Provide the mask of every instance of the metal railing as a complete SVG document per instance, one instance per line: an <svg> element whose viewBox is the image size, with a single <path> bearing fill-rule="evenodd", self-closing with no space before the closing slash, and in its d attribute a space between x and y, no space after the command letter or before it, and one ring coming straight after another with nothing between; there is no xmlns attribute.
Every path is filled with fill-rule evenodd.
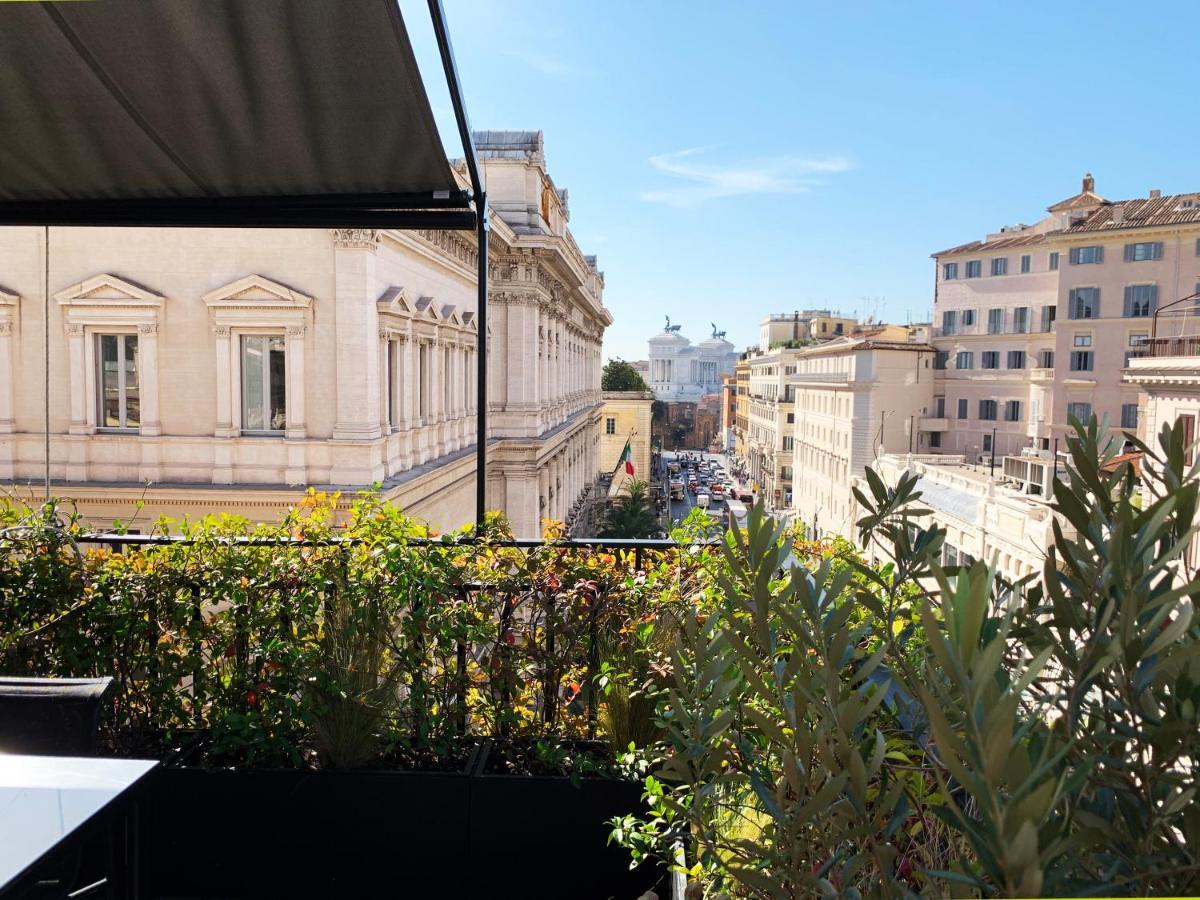
<svg viewBox="0 0 1200 900"><path fill-rule="evenodd" d="M591 740L597 737L597 703L589 701L566 723L569 683L574 677L591 692L606 661L614 662L623 628L646 613L639 590L630 588L629 574L647 572L656 563L673 561L670 578L681 580L697 561L687 545L663 539L563 539L412 538L405 541L415 562L424 554L447 556L438 576L399 588L367 571L360 583L356 561L371 545L363 537L194 537L185 535L88 533L62 536L76 544L129 553L196 546L198 555L172 556L145 568L120 569L122 596L140 598L90 623L94 628L149 635L151 643L118 665L119 707L129 698L167 693L179 695L179 710L158 710L177 727L209 728L211 703L226 682L245 683L252 695L266 689L261 657L269 644L318 633L312 606L287 599L309 589L287 583L291 571L232 594L215 555L244 553L250 570L259 552L303 553L304 566L370 601L376 591L403 591L402 611L390 608L397 628L432 602L470 606L480 617L473 637L453 637L436 648L423 630L409 636L406 696L437 695L440 714L415 705L412 716L441 716L442 727L457 735L505 736L516 722L540 723L534 727ZM469 547L498 552L496 566L461 569L451 561ZM187 672L158 670L163 641L188 654ZM617 557L598 569L577 570L572 565L601 552ZM66 620L83 638L90 632L76 620ZM89 582L81 563L79 590ZM52 628L41 635L41 640L56 640Z"/></svg>
<svg viewBox="0 0 1200 900"><path fill-rule="evenodd" d="M1200 335L1186 335L1177 337L1158 337L1147 340L1142 346L1142 352L1130 352L1130 358L1147 357L1181 357L1200 356Z"/></svg>

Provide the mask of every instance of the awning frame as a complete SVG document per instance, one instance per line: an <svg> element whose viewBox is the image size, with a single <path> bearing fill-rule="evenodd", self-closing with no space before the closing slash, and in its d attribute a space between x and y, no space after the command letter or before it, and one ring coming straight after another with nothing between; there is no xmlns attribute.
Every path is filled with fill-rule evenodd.
<svg viewBox="0 0 1200 900"><path fill-rule="evenodd" d="M441 0L427 1L470 181L470 190L441 190L415 194L334 194L313 196L227 197L131 200L54 200L0 203L0 225L43 226L184 227L368 228L391 229L475 230L478 243L477 298L478 337L476 451L476 531L481 534L486 512L488 408L488 217L485 191ZM46 439L46 487L49 500L50 482L48 376L47 370Z"/></svg>

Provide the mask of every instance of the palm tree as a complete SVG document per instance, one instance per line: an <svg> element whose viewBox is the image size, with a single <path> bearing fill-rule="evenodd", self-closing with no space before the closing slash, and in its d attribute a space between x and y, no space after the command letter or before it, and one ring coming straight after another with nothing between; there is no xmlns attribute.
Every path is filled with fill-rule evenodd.
<svg viewBox="0 0 1200 900"><path fill-rule="evenodd" d="M648 492L647 482L643 480L633 480L626 486L623 493L612 505L607 512L599 536L607 538L647 538L655 536L659 530L657 521Z"/></svg>

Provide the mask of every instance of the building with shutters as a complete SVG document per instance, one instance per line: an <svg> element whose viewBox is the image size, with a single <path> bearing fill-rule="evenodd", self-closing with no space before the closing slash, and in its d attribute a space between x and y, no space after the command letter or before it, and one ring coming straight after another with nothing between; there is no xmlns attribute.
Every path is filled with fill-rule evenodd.
<svg viewBox="0 0 1200 900"><path fill-rule="evenodd" d="M1153 190L1148 197L1113 202L1097 195L1093 178L1087 175L1079 193L1053 204L1035 225L1017 225L935 254L934 345L938 352L937 413L923 439L924 447L974 458L1015 454L1027 447L1049 451L1068 431L1070 417L1107 416L1112 433L1137 428L1138 391L1121 373L1150 337L1155 309L1200 289L1200 194L1163 195ZM1194 320L1172 323L1191 334L1198 326Z"/></svg>
<svg viewBox="0 0 1200 900"><path fill-rule="evenodd" d="M454 231L50 228L48 252L41 228L0 228L0 479L17 495L31 495L44 475L42 341L49 311L50 476L54 495L71 499L85 518L99 526L120 519L144 530L160 515L181 518L226 511L260 521L278 519L309 487L342 492L344 507L358 490L372 489L440 529L458 528L474 519L477 328L475 316L476 249L471 236ZM612 318L603 305L604 276L570 234L567 192L556 188L546 169L541 132L483 132L476 139L489 184L491 239L488 508L505 511L519 536L540 537L542 519L563 519L597 475L602 337Z"/></svg>
<svg viewBox="0 0 1200 900"><path fill-rule="evenodd" d="M855 541L855 524L860 515L852 495L852 485L881 454L916 451L917 434L928 425L934 391L933 348L927 344L866 337L846 338L792 352L785 381L792 395L790 433L794 439L788 453L791 472L792 509L810 533L821 535L835 534Z"/></svg>

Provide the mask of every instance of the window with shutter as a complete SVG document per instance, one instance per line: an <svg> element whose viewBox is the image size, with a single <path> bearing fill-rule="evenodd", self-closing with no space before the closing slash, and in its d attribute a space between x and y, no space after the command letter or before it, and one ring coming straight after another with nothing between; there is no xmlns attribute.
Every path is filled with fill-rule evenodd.
<svg viewBox="0 0 1200 900"><path fill-rule="evenodd" d="M1058 270L1059 266L1059 251L1051 251L1048 256L1048 270L1053 271Z"/></svg>
<svg viewBox="0 0 1200 900"><path fill-rule="evenodd" d="M1013 310L1013 333L1027 333L1029 329L1029 307L1018 307Z"/></svg>
<svg viewBox="0 0 1200 900"><path fill-rule="evenodd" d="M1029 273L1031 270L1031 257L1028 253L1020 257L1020 269L1021 273Z"/></svg>
<svg viewBox="0 0 1200 900"><path fill-rule="evenodd" d="M1156 308L1157 296L1157 285L1151 284L1147 285L1130 285L1125 288L1124 295L1124 307L1123 316L1128 317L1147 317L1152 316Z"/></svg>
<svg viewBox="0 0 1200 900"><path fill-rule="evenodd" d="M957 311L944 311L943 316L942 335L954 335L957 330Z"/></svg>
<svg viewBox="0 0 1200 900"><path fill-rule="evenodd" d="M1137 419L1138 403L1130 403L1122 404L1121 409L1121 427L1125 429L1135 429L1137 426Z"/></svg>
<svg viewBox="0 0 1200 900"><path fill-rule="evenodd" d="M1085 425L1091 420L1092 412L1092 407L1090 402L1073 402L1067 404L1067 410L1068 420L1073 419Z"/></svg>
<svg viewBox="0 0 1200 900"><path fill-rule="evenodd" d="M1069 318L1078 319L1094 318L1098 316L1099 308L1099 288L1088 287L1070 289L1068 306Z"/></svg>
<svg viewBox="0 0 1200 900"><path fill-rule="evenodd" d="M965 398L960 398L957 402L957 419L964 420L968 418L968 400Z"/></svg>
<svg viewBox="0 0 1200 900"><path fill-rule="evenodd" d="M1072 351L1071 356L1070 367L1071 371L1093 371L1093 355L1092 351Z"/></svg>
<svg viewBox="0 0 1200 900"><path fill-rule="evenodd" d="M983 369L997 369L999 366L999 351L982 351L981 365Z"/></svg>
<svg viewBox="0 0 1200 900"><path fill-rule="evenodd" d="M1012 350L1008 352L1008 369L1024 369L1026 356L1024 350Z"/></svg>
<svg viewBox="0 0 1200 900"><path fill-rule="evenodd" d="M1000 308L994 308L988 310L988 334L999 334L1003 332L1004 314L1004 310Z"/></svg>
<svg viewBox="0 0 1200 900"><path fill-rule="evenodd" d="M1129 262L1158 260L1162 258L1163 242L1143 242L1124 245L1124 261Z"/></svg>

